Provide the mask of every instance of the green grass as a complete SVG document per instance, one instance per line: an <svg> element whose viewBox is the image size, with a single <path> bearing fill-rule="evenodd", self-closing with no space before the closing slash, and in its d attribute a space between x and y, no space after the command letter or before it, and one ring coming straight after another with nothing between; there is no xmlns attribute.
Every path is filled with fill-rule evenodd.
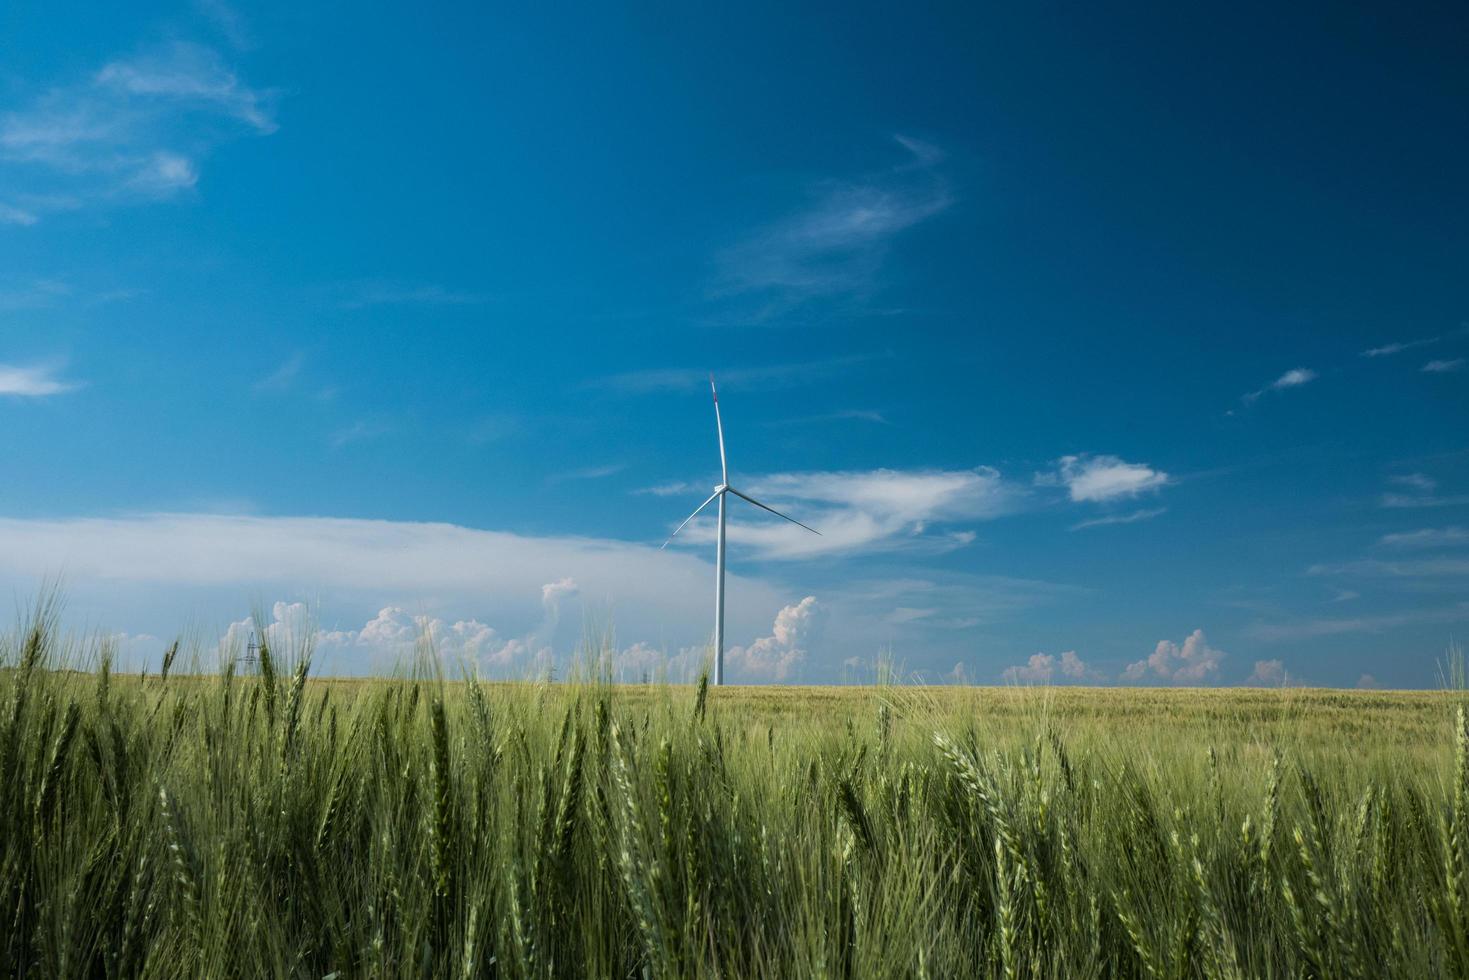
<svg viewBox="0 0 1469 980"><path fill-rule="evenodd" d="M487 684L420 677L358 682L310 680L303 662L279 665L267 652L258 673L137 677L54 669L64 657L44 616L0 646L0 975L22 977L644 977L1410 977L1469 976L1469 736L1454 693L957 689L617 687L605 684Z"/></svg>

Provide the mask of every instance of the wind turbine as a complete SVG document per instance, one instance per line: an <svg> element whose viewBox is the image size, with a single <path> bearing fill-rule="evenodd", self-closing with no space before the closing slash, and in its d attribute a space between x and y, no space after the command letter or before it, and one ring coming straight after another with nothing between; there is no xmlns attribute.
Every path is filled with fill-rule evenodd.
<svg viewBox="0 0 1469 980"><path fill-rule="evenodd" d="M715 685L724 684L724 637L726 542L726 495L731 494L818 535L821 533L734 488L729 483L727 462L717 389L711 372L710 382L716 416L722 479L711 495L675 529L660 551L711 502L718 501L718 525L716 559L715 627L714 634L715 660Z"/></svg>

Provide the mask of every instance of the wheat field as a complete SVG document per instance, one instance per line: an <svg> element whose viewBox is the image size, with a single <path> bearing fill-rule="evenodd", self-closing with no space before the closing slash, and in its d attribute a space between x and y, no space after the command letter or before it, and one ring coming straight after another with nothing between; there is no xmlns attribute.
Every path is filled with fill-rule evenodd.
<svg viewBox="0 0 1469 980"><path fill-rule="evenodd" d="M18 977L1412 977L1469 976L1469 729L1455 692L1199 691L872 687L839 689L613 685L592 675L569 683L487 684L423 661L391 681L312 680L305 651L265 651L250 672L179 673L176 649L148 674L113 674L107 648L68 646L42 616L0 644L0 975Z"/></svg>

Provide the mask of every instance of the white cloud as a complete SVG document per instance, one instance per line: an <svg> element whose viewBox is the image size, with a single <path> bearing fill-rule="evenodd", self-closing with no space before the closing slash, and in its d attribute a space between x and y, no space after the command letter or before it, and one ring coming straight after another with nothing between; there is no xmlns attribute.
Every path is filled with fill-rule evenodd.
<svg viewBox="0 0 1469 980"><path fill-rule="evenodd" d="M393 424L375 421L360 420L333 433L330 439L331 446L337 449L354 444L371 441L394 433L397 429Z"/></svg>
<svg viewBox="0 0 1469 980"><path fill-rule="evenodd" d="M640 488L632 492L636 494L666 497L695 493L695 485L685 481L675 481L648 487Z"/></svg>
<svg viewBox="0 0 1469 980"><path fill-rule="evenodd" d="M1373 675L1364 672L1359 678L1357 682L1356 687L1361 690L1376 690L1381 688L1381 685Z"/></svg>
<svg viewBox="0 0 1469 980"><path fill-rule="evenodd" d="M1391 578L1453 576L1469 575L1469 559L1429 558L1391 561L1375 559L1365 559L1336 563L1323 563L1311 566L1307 570L1308 575L1338 575Z"/></svg>
<svg viewBox="0 0 1469 980"><path fill-rule="evenodd" d="M1290 679L1282 661L1278 659L1256 661L1252 672L1245 682L1247 686L1281 687L1290 684Z"/></svg>
<svg viewBox="0 0 1469 980"><path fill-rule="evenodd" d="M895 237L947 209L954 201L946 182L935 172L943 153L921 141L897 137L907 156L899 166L849 182L825 182L815 189L807 206L718 254L717 294L726 297L750 295L761 305L749 317L758 320L781 314L816 298L853 298L863 296L877 288L887 246Z"/></svg>
<svg viewBox="0 0 1469 980"><path fill-rule="evenodd" d="M1296 368L1286 372L1270 385L1271 389L1278 390L1301 386L1319 377L1314 370L1302 368Z"/></svg>
<svg viewBox="0 0 1469 980"><path fill-rule="evenodd" d="M133 95L197 106L209 106L227 116L235 118L262 133L272 133L277 128L270 105L271 97L244 84L215 51L201 45L178 41L129 57L106 64L95 78L96 85Z"/></svg>
<svg viewBox="0 0 1469 980"><path fill-rule="evenodd" d="M0 310L18 310L43 308L51 306L58 300L69 295L72 291L70 285L63 280L54 278L37 278L21 284L17 284L0 290Z"/></svg>
<svg viewBox="0 0 1469 980"><path fill-rule="evenodd" d="M1469 545L1469 529L1459 527L1433 528L1407 532L1393 533L1382 536L1379 540L1379 544L1386 547L1404 549L1422 549L1455 547Z"/></svg>
<svg viewBox="0 0 1469 980"><path fill-rule="evenodd" d="M28 226L36 224L39 219L38 215L33 211L0 202L0 224L6 224Z"/></svg>
<svg viewBox="0 0 1469 980"><path fill-rule="evenodd" d="M1460 506L1469 504L1469 495L1450 495L1406 494L1388 493L1383 495L1380 502L1384 508L1399 509L1432 508L1450 506Z"/></svg>
<svg viewBox="0 0 1469 980"><path fill-rule="evenodd" d="M629 646L603 651L598 668L607 672L616 680L626 683L655 682L685 683L695 681L706 666L710 666L712 675L711 646L688 646L671 655L661 648L644 641L639 641Z"/></svg>
<svg viewBox="0 0 1469 980"><path fill-rule="evenodd" d="M1082 521L1073 525L1068 529L1074 531L1094 527L1137 523L1151 519L1161 515L1166 512L1166 508L1141 509L1123 514L1113 515Z"/></svg>
<svg viewBox="0 0 1469 980"><path fill-rule="evenodd" d="M247 49L254 46L253 38L243 15L225 0L195 0L194 6L231 45L238 49Z"/></svg>
<svg viewBox="0 0 1469 980"><path fill-rule="evenodd" d="M1361 352L1362 357L1374 358L1393 355L1408 350L1437 343L1440 337L1433 337L1404 342L1394 342L1378 347L1368 349Z"/></svg>
<svg viewBox="0 0 1469 980"><path fill-rule="evenodd" d="M1412 473L1390 476L1389 482L1420 492L1430 493L1437 488L1437 481L1423 473Z"/></svg>
<svg viewBox="0 0 1469 980"><path fill-rule="evenodd" d="M882 625L901 625L941 633L971 629L976 626L993 624L1034 608L1062 600L1075 600L1087 593L1081 588L1038 581L998 576L952 575L941 576L863 580L848 583L822 600L832 612L832 630L865 616L879 616Z"/></svg>
<svg viewBox="0 0 1469 980"><path fill-rule="evenodd" d="M1037 474L1036 483L1042 486L1064 485L1068 490L1070 499L1075 502L1108 502L1135 497L1144 493L1156 491L1169 483L1169 475L1146 464L1125 462L1117 456L1082 454L1061 457L1057 462L1057 470L1053 473Z"/></svg>
<svg viewBox="0 0 1469 980"><path fill-rule="evenodd" d="M1225 658L1226 653L1208 645L1204 632L1197 628L1181 645L1168 640L1159 641L1153 653L1145 659L1129 664L1122 676L1123 681L1161 680L1176 684L1197 684L1213 680L1217 677L1220 662Z"/></svg>
<svg viewBox="0 0 1469 980"><path fill-rule="evenodd" d="M793 559L848 551L905 548L949 550L973 541L972 532L929 533L932 524L955 520L979 520L997 517L1015 508L1021 492L1003 480L995 469L980 467L970 470L917 470L827 471L780 473L755 478L745 491L821 532L818 536L778 518L764 519L762 512L736 499L729 504L738 509L728 528L732 543L753 548L763 559ZM700 517L675 541L705 546L715 538L714 520Z"/></svg>
<svg viewBox="0 0 1469 980"><path fill-rule="evenodd" d="M743 367L726 367L714 372L721 391L768 390L800 386L843 374L852 368L879 359L878 354L850 354L816 360L774 363ZM626 394L644 394L667 391L699 392L708 397L710 372L707 368L685 368L644 369L612 375L589 382L589 387L602 388Z"/></svg>
<svg viewBox="0 0 1469 980"><path fill-rule="evenodd" d="M1469 495L1434 495L1438 485L1437 481L1422 473L1414 473L1390 476L1388 482L1404 488L1404 492L1386 492L1379 501L1384 508L1401 509L1431 508L1469 504Z"/></svg>
<svg viewBox="0 0 1469 980"><path fill-rule="evenodd" d="M256 382L253 387L256 392L283 390L290 387L299 377L305 362L305 357L302 352L298 351L293 353L272 371Z"/></svg>
<svg viewBox="0 0 1469 980"><path fill-rule="evenodd" d="M0 518L0 588L22 595L35 593L48 575L64 574L68 598L90 616L126 629L159 633L184 618L204 623L237 617L240 601L253 595L312 597L317 608L361 624L386 606L439 618L449 625L476 620L494 625L503 636L524 638L568 652L581 636L580 620L554 632L546 601L564 602L574 589L606 601L619 632L632 638L666 637L686 644L707 639L711 617L712 563L693 556L610 539L520 535L441 524L315 517L267 517L239 514L157 514L101 518L47 519ZM781 608L783 593L762 581L731 572L727 578L730 635L754 635Z"/></svg>
<svg viewBox="0 0 1469 980"><path fill-rule="evenodd" d="M1466 363L1465 358L1455 358L1453 359L1440 359L1432 360L1424 364L1420 371L1427 373L1447 373L1456 372L1462 369Z"/></svg>
<svg viewBox="0 0 1469 980"><path fill-rule="evenodd" d="M1318 378L1318 372L1308 368L1295 368L1287 371L1264 388L1248 393L1241 398L1247 404L1251 404L1270 391L1279 391L1302 386Z"/></svg>
<svg viewBox="0 0 1469 980"><path fill-rule="evenodd" d="M889 420L880 412L874 410L854 409L844 409L836 411L771 421L766 424L772 427L804 425L838 421L861 421L884 425L889 424Z"/></svg>
<svg viewBox="0 0 1469 980"><path fill-rule="evenodd" d="M154 153L138 166L137 170L128 180L129 187L149 196L158 197L168 197L176 191L193 188L198 182L198 171L193 161L178 154L160 151Z"/></svg>
<svg viewBox="0 0 1469 980"><path fill-rule="evenodd" d="M249 87L211 47L175 40L108 63L89 78L44 92L27 107L0 115L0 172L12 190L6 213L32 224L46 211L69 210L86 204L166 199L195 186L199 178L199 162L224 140L239 134L265 135L274 132L273 93Z"/></svg>
<svg viewBox="0 0 1469 980"><path fill-rule="evenodd" d="M564 577L555 581L543 584L541 588L542 602L544 607L551 613L559 613L561 602L576 595L580 592L576 582L571 577Z"/></svg>
<svg viewBox="0 0 1469 980"><path fill-rule="evenodd" d="M411 614L397 606L382 607L374 617L357 629L319 629L306 603L278 601L272 605L270 619L257 622L252 616L232 622L220 640L221 655L239 658L250 639L265 640L281 662L292 662L311 653L317 672L329 672L342 668L388 669L431 650L445 665L469 664L484 668L515 668L528 664L528 648L523 640L502 638L494 629L474 619L450 621L424 614Z"/></svg>
<svg viewBox="0 0 1469 980"><path fill-rule="evenodd" d="M821 626L824 611L814 596L806 596L798 604L782 607L774 621L771 635L758 639L747 647L736 646L726 651L726 663L746 679L785 681L802 664L806 656L808 646Z"/></svg>
<svg viewBox="0 0 1469 980"><path fill-rule="evenodd" d="M53 366L24 366L0 364L0 396L29 397L43 397L70 392L82 387L81 383L59 379L56 375L57 368Z"/></svg>
<svg viewBox="0 0 1469 980"><path fill-rule="evenodd" d="M1087 683L1101 681L1101 674L1087 665L1074 651L1065 651L1058 657L1043 653L1035 653L1022 665L1008 667L1001 673L1005 683L1046 684L1057 682Z"/></svg>
<svg viewBox="0 0 1469 980"><path fill-rule="evenodd" d="M1258 624L1248 629L1251 637L1268 642L1315 638L1319 637L1361 633L1375 633L1397 628L1439 623L1456 623L1469 621L1469 603L1459 603L1451 606L1369 616L1309 619L1293 622Z"/></svg>
<svg viewBox="0 0 1469 980"><path fill-rule="evenodd" d="M590 480L602 479L619 473L626 469L627 465L623 463L612 463L575 469L552 476L550 482Z"/></svg>

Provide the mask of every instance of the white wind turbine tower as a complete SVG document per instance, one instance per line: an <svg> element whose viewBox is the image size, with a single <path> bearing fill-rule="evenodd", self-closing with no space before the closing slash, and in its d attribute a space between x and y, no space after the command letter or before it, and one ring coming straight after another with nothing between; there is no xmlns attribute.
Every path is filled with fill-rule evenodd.
<svg viewBox="0 0 1469 980"><path fill-rule="evenodd" d="M715 666L714 684L724 684L724 635L726 543L726 495L731 494L818 535L820 532L776 510L729 485L727 462L717 392L712 373L710 379L716 417L722 477L721 482L707 499L675 529L663 548L710 503L718 499L718 524L716 564L715 628L714 632Z"/></svg>

